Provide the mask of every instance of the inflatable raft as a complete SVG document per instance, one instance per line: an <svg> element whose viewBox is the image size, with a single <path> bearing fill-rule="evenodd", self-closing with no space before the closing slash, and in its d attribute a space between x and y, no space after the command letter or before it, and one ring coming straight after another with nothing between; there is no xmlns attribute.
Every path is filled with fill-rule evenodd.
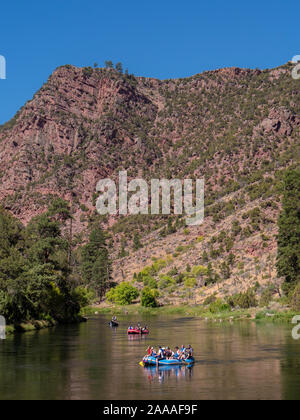
<svg viewBox="0 0 300 420"><path fill-rule="evenodd" d="M119 323L114 321L110 321L109 325L111 326L109 327L118 327L119 325Z"/></svg>
<svg viewBox="0 0 300 420"><path fill-rule="evenodd" d="M190 365L194 363L195 361L193 357L191 357L191 358L183 360L175 359L161 359L158 361L158 365L161 366L171 366L186 365ZM157 360L154 356L149 356L144 358L142 362L144 366L153 366L153 365L157 366Z"/></svg>
<svg viewBox="0 0 300 420"><path fill-rule="evenodd" d="M145 334L149 334L149 330L137 329L128 329L128 334L130 335Z"/></svg>

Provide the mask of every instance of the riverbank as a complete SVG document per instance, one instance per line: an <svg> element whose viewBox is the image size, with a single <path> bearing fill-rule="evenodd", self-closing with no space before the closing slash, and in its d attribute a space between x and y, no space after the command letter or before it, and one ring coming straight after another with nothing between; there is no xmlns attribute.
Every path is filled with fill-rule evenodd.
<svg viewBox="0 0 300 420"><path fill-rule="evenodd" d="M70 322L60 323L54 320L39 320L24 322L13 325L6 326L6 335L10 335L16 333L22 333L41 330L54 327L58 325L74 323L86 322L88 316L104 314L122 316L120 315L140 316L178 315L182 317L195 317L206 321L217 322L230 322L251 320L257 322L273 322L291 323L293 316L300 315L290 310L273 310L266 308L259 308L241 309L229 311L210 312L207 308L198 305L192 306L183 305L177 306L164 306L156 308L146 308L139 305L128 305L124 306L114 305L109 305L105 304L105 306L101 305L90 306L82 309L81 314L77 319Z"/></svg>
<svg viewBox="0 0 300 420"><path fill-rule="evenodd" d="M88 316L101 314L116 315L147 315L151 316L166 315L179 315L185 317L196 317L203 320L215 322L216 321L224 321L230 322L244 320L250 320L260 322L266 321L271 322L283 322L290 323L293 317L298 314L288 309L278 310L274 310L266 308L256 308L220 311L213 312L204 307L199 305L191 306L164 306L156 308L146 308L139 305L132 305L122 306L114 305L96 306L96 305L85 308L82 312L83 315Z"/></svg>
<svg viewBox="0 0 300 420"><path fill-rule="evenodd" d="M54 327L58 325L62 325L74 323L86 322L87 318L83 316L78 316L77 318L71 321L67 322L59 322L53 319L49 320L36 320L17 323L13 325L7 325L6 328L6 335L10 335L16 333L22 333L41 330L43 329L50 328Z"/></svg>

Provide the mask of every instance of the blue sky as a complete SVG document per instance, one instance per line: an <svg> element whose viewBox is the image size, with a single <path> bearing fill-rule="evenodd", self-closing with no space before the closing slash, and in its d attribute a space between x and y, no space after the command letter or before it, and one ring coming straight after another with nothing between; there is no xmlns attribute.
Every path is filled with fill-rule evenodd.
<svg viewBox="0 0 300 420"><path fill-rule="evenodd" d="M122 61L124 68L137 75L156 77L161 79L188 76L207 70L230 66L268 68L280 65L288 61L295 55L300 54L299 30L300 0L253 0L248 2L239 0L211 0L207 1L191 0L180 1L176 0L127 1L121 0L108 1L96 0L29 0L16 0L1 3L0 46L0 55L5 56L7 63L7 80L0 80L0 124L11 118L15 113L42 85L56 67L65 64L73 64L79 66L92 66L96 61L102 66L105 60Z"/></svg>

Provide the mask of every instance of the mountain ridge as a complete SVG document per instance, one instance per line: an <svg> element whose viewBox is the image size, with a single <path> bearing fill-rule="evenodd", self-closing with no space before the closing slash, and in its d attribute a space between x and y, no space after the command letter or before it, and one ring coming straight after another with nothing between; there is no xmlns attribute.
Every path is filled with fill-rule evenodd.
<svg viewBox="0 0 300 420"><path fill-rule="evenodd" d="M277 219L280 208L280 182L285 169L299 165L300 93L299 82L291 79L291 63L271 70L228 68L201 73L187 78L161 80L124 74L112 69L77 68L69 65L58 68L38 92L0 132L0 150L1 172L0 200L3 206L25 223L45 209L54 196L58 195L71 203L75 234L85 232L93 221L100 220L95 211L95 186L100 179L108 177L117 180L119 170L127 170L129 179L141 177L148 181L152 178L205 178L206 218L199 235L198 228L189 229L191 237L204 236L203 242L192 244L199 255L181 257L181 250L170 266L171 271L178 264L183 271L183 263L208 264L202 253L206 251L216 273L232 285L235 278L247 278L247 270L260 275L250 275L263 283L279 281L275 270ZM102 217L111 234L111 242L115 263L115 278L119 281L132 279L154 257L161 258L177 253L176 241L189 244L189 236L184 233L183 221L161 216ZM134 233L139 233L145 246L142 250L131 252ZM265 265L268 257L272 262L268 277L264 279L264 268L256 271L258 257ZM236 256L236 264L230 270L225 266L232 250ZM160 245L161 256L154 251L155 246L146 247L149 240ZM204 291L200 301L207 297L206 290L215 291L214 285ZM124 247L129 257L118 257ZM248 281L241 280L242 288L249 287ZM168 232L167 223L173 226ZM203 279L198 281L200 290ZM160 240L166 234L167 240Z"/></svg>
<svg viewBox="0 0 300 420"><path fill-rule="evenodd" d="M191 93L197 92L204 87L209 91L210 87L218 86L220 94L224 89L223 78L234 78L229 84L234 84L241 78L258 76L267 71L232 68L227 68L195 75L185 79L169 79L162 81L155 79L121 75L113 70L84 68L82 69L67 65L59 68L51 75L48 81L22 109L15 118L13 127L11 123L0 132L0 157L2 162L8 161L13 167L1 169L2 174L6 172L6 180L0 190L0 198L3 199L6 195L21 187L21 182L28 184L35 182L46 183L37 178L42 176L36 169L37 165L30 165L30 158L36 163L44 156L38 156L38 153L58 156L68 161L69 157L81 152L85 155L85 142L89 141L88 160L92 157L94 165L88 165L98 178L109 175L116 164L109 165L104 169L98 167L97 161L100 153L106 154L103 148L112 148L114 142L124 148L128 147L132 148L141 146L141 153L146 152L149 165L157 157L153 150L158 144L142 144L149 127L156 127L162 119L167 120L164 114L168 105L165 95L158 90L167 84L171 94L183 84L190 84ZM165 134L161 129L159 145L170 142L170 133ZM278 77L287 70L279 69L270 70L270 77ZM281 111L276 109L268 120L280 120ZM180 137L176 128L172 134L171 142L175 144ZM44 162L43 177L46 170L55 166L49 162ZM122 128L122 123L129 121L133 127ZM90 196L85 198L85 206L91 198L92 191L89 191ZM219 77L217 81L209 80L212 75ZM295 115L290 115L284 120L295 119ZM272 130L267 121L264 128ZM43 194L47 193L48 189L40 191ZM89 180L88 169L85 174ZM289 131L291 124L286 123ZM108 160L113 157L108 153ZM142 130L137 126L142 124ZM67 172L68 162L65 166ZM23 173L19 167L23 167ZM35 156L31 154L36 151Z"/></svg>

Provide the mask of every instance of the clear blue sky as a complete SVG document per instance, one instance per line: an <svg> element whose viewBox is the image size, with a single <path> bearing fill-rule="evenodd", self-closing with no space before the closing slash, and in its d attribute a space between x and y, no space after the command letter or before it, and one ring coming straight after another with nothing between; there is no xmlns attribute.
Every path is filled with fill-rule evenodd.
<svg viewBox="0 0 300 420"><path fill-rule="evenodd" d="M133 73L137 75L163 78L185 77L207 70L230 66L268 68L281 65L300 53L299 30L300 0L253 0L249 1L237 0L187 0L183 1L175 0L115 0L111 1L93 0L17 0L1 2L0 47L0 54L7 58L7 80L0 80L0 123L7 121L44 83L55 68L64 64L73 64L79 66L92 66L96 61L102 66L105 60L119 61Z"/></svg>

